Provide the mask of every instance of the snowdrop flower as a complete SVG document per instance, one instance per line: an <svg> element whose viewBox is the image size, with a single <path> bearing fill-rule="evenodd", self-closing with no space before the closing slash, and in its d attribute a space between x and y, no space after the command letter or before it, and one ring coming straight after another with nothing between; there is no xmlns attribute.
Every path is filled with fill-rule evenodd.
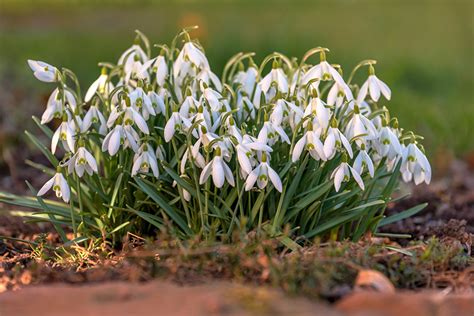
<svg viewBox="0 0 474 316"><path fill-rule="evenodd" d="M139 86L129 94L130 101L133 107L135 107L137 110L141 110L141 113L144 120L148 120L150 115L155 116L156 114L152 104L152 102L148 96L140 86Z"/></svg>
<svg viewBox="0 0 474 316"><path fill-rule="evenodd" d="M195 99L190 90L189 91L188 89L187 94L182 103L179 109L179 113L181 116L189 119L197 113L200 103ZM207 109L203 109L203 110L207 113Z"/></svg>
<svg viewBox="0 0 474 316"><path fill-rule="evenodd" d="M306 149L315 160L327 160L324 152L324 148L323 144L320 139L320 134L317 132L312 130L312 125L308 125L308 130L303 136L296 144L294 147L292 155L292 161L295 162L299 160L304 148Z"/></svg>
<svg viewBox="0 0 474 316"><path fill-rule="evenodd" d="M269 181L270 180L274 186L277 191L282 192L282 184L281 180L279 176L270 166L267 161L267 157L266 153L262 153L261 160L260 164L249 174L245 183L245 190L247 191L251 190L254 186L256 181L258 188L262 189L266 187Z"/></svg>
<svg viewBox="0 0 474 316"><path fill-rule="evenodd" d="M155 92L151 90L148 93L148 97L154 109L156 114L165 114L166 112L166 107L165 102L163 96L162 96Z"/></svg>
<svg viewBox="0 0 474 316"><path fill-rule="evenodd" d="M161 87L164 86L166 80L168 76L168 66L164 54L163 49L158 57L149 60L144 63L143 64L140 69L136 74L138 79L147 80L149 79L149 75L148 71L151 69L153 73L156 73L156 79L157 85Z"/></svg>
<svg viewBox="0 0 474 316"><path fill-rule="evenodd" d="M376 139L378 134L377 130L372 122L360 113L359 107L356 104L354 107L354 113L352 117L348 123L346 127L345 133L348 138L351 139L355 138L356 143L360 146L364 140L371 140Z"/></svg>
<svg viewBox="0 0 474 316"><path fill-rule="evenodd" d="M119 148L123 143L124 149L130 147L134 152L138 151L138 143L139 137L135 130L131 126L127 126L117 125L107 134L103 141L102 146L102 151L108 151L111 156L113 156L117 153Z"/></svg>
<svg viewBox="0 0 474 316"><path fill-rule="evenodd" d="M53 118L57 118L61 117L64 113L65 109L65 105L68 104L73 112L76 108L77 104L76 100L74 96L71 92L66 89L61 90L61 93L57 87L52 93L48 99L47 106L45 111L42 116L41 120L41 124L45 124L50 122ZM64 96L64 102L62 101Z"/></svg>
<svg viewBox="0 0 474 316"><path fill-rule="evenodd" d="M213 89L208 87L204 82L201 82L202 96L209 104L213 112L218 112L222 109L223 105L221 101L219 100L223 99L222 95L218 92Z"/></svg>
<svg viewBox="0 0 474 316"><path fill-rule="evenodd" d="M362 174L365 168L367 168L371 177L372 177L373 179L375 170L374 169L374 165L371 158L370 157L365 149L365 145L364 145L359 152L359 153L355 159L353 166L354 169L360 174Z"/></svg>
<svg viewBox="0 0 474 316"><path fill-rule="evenodd" d="M239 71L235 77L234 81L235 83L239 83L241 85L241 89L248 95L252 95L255 86L257 75L258 77L258 71L254 66L250 66L246 71L243 70Z"/></svg>
<svg viewBox="0 0 474 316"><path fill-rule="evenodd" d="M167 62L164 55L160 54L156 59L153 64L152 69L156 74L156 80L157 84L161 87L164 86L165 82L168 77L169 71L168 67Z"/></svg>
<svg viewBox="0 0 474 316"><path fill-rule="evenodd" d="M77 114L70 115L72 114L67 113L69 127L70 127L72 131L77 134L78 133L83 132L82 128L83 124L82 118Z"/></svg>
<svg viewBox="0 0 474 316"><path fill-rule="evenodd" d="M323 129L326 129L329 125L330 118L331 114L331 111L321 99L317 95L316 90L313 90L313 96L310 101L305 110L304 115L306 117L314 114L317 125Z"/></svg>
<svg viewBox="0 0 474 316"><path fill-rule="evenodd" d="M273 124L273 123L269 121L265 121L264 124L257 137L259 142L270 145L271 146L274 144L280 139L285 142L289 144L290 144L290 139L281 126Z"/></svg>
<svg viewBox="0 0 474 316"><path fill-rule="evenodd" d="M210 67L207 59L203 52L193 43L193 42L189 41L184 44L182 49L175 62L175 67L179 68L179 64L186 59L188 60L198 68L203 69L201 68L210 69Z"/></svg>
<svg viewBox="0 0 474 316"><path fill-rule="evenodd" d="M337 108L341 107L344 103L344 98L348 101L350 101L354 99L353 95L350 89L348 91L345 86L343 86L337 82L335 82L331 88L328 93L327 100L327 104L329 105L336 106Z"/></svg>
<svg viewBox="0 0 474 316"><path fill-rule="evenodd" d="M130 126L134 124L139 128L139 130L148 135L149 134L149 130L148 125L147 125L145 120L137 110L130 106L129 106L125 109L124 114L124 124Z"/></svg>
<svg viewBox="0 0 474 316"><path fill-rule="evenodd" d="M82 122L82 131L88 131L92 124L96 123L100 123L99 132L103 136L106 132L106 122L105 118L98 108L97 107L97 106L92 105L88 110L86 113Z"/></svg>
<svg viewBox="0 0 474 316"><path fill-rule="evenodd" d="M125 76L124 80L127 84L132 77L132 76L141 72L143 64L148 61L148 57L141 47L137 43L133 45L122 54L118 61L118 65L122 65L124 70Z"/></svg>
<svg viewBox="0 0 474 316"><path fill-rule="evenodd" d="M98 91L102 96L103 94L106 98L108 95L114 88L113 84L109 82L108 81L107 69L104 66L101 71L101 75L99 76L97 80L94 81L87 91L84 101L89 102L95 94Z"/></svg>
<svg viewBox="0 0 474 316"><path fill-rule="evenodd" d="M201 154L200 150L202 142L200 138L191 148L187 148L183 155L182 160L181 158L180 170L183 175L184 175L187 162L191 157L195 164L197 166L202 169L206 166L205 159L203 155Z"/></svg>
<svg viewBox="0 0 474 316"><path fill-rule="evenodd" d="M28 59L28 64L31 69L35 73L33 73L36 78L41 81L46 82L57 82L58 80L58 75L59 73L56 67L41 61L29 60Z"/></svg>
<svg viewBox="0 0 474 316"><path fill-rule="evenodd" d="M237 103L237 110L238 108L237 116L241 121L247 119L250 115L250 118L255 119L256 113L256 108L249 98L248 95L244 94L238 94Z"/></svg>
<svg viewBox="0 0 474 316"><path fill-rule="evenodd" d="M185 130L189 128L192 124L188 119L180 115L179 112L173 112L170 117L165 126L164 132L164 136L165 142L169 142L174 135L176 131ZM194 136L197 133L193 133Z"/></svg>
<svg viewBox="0 0 474 316"><path fill-rule="evenodd" d="M338 148L344 147L350 158L354 157L353 156L353 152L351 146L349 142L342 132L337 128L337 121L333 118L331 125L328 129L326 138L323 146L325 155L328 160L332 159L335 155Z"/></svg>
<svg viewBox="0 0 474 316"><path fill-rule="evenodd" d="M68 122L66 120L62 122L53 135L51 143L51 152L54 154L56 151L57 145L60 139L62 142L63 146L66 151L74 152L75 146L75 142L74 137L75 133Z"/></svg>
<svg viewBox="0 0 474 316"><path fill-rule="evenodd" d="M380 130L378 136L378 141L375 146L378 152L382 157L386 157L390 160L394 159L398 155L402 155L402 149L398 138L389 126L383 126Z"/></svg>
<svg viewBox="0 0 474 316"><path fill-rule="evenodd" d="M118 61L118 65L122 65L126 64L129 60L133 60L136 58L144 61L148 60L148 58L146 54L138 43L137 39L134 44L129 48L123 52Z"/></svg>
<svg viewBox="0 0 474 316"><path fill-rule="evenodd" d="M215 151L215 155L213 159L205 166L201 173L199 181L200 184L204 184L212 173L212 179L214 184L217 188L221 188L224 184L226 179L231 186L235 186L234 178L231 170L224 161L221 156L221 150L218 146Z"/></svg>
<svg viewBox="0 0 474 316"><path fill-rule="evenodd" d="M150 168L151 168L154 177L158 178L159 174L157 159L152 147L145 143L140 147L138 151L134 156L132 170L131 175L134 176L138 173L144 174L148 173Z"/></svg>
<svg viewBox="0 0 474 316"><path fill-rule="evenodd" d="M307 71L304 75L302 79L302 84L307 85L311 81L318 80L322 80L324 81L333 79L343 90L346 96L351 95L351 91L349 87L344 80L338 71L326 61L325 53L322 50L321 55L321 61L319 65L314 66Z"/></svg>
<svg viewBox="0 0 474 316"><path fill-rule="evenodd" d="M236 144L235 143L235 148L237 153L237 157L241 171L241 175L244 179L252 170L253 163L252 158L254 154L253 154L252 150L256 151L265 152L267 153L272 152L272 148L265 144L254 139L247 135L244 135L240 141Z"/></svg>
<svg viewBox="0 0 474 316"><path fill-rule="evenodd" d="M196 80L201 81L209 85L212 83L216 90L221 91L222 89L222 84L219 79L218 76L213 73L210 69L204 68L197 74L196 79Z"/></svg>
<svg viewBox="0 0 474 316"><path fill-rule="evenodd" d="M333 171L331 175L331 179L334 179L334 184L336 192L339 192L342 182L349 182L352 173L352 176L358 185L363 191L365 188L363 181L359 173L346 162L345 163L343 158L343 162Z"/></svg>
<svg viewBox="0 0 474 316"><path fill-rule="evenodd" d="M374 67L370 64L369 71L369 77L361 87L359 93L357 97L357 102L360 103L366 98L367 94L370 94L371 99L376 102L379 100L381 94L383 94L388 101L391 97L391 91L389 87L375 75Z"/></svg>
<svg viewBox="0 0 474 316"><path fill-rule="evenodd" d="M67 163L68 169L68 173L71 174L75 170L76 174L80 177L84 176L84 171L91 175L98 172L97 162L91 153L84 148L86 147L80 146L76 152L70 159Z"/></svg>
<svg viewBox="0 0 474 316"><path fill-rule="evenodd" d="M266 95L269 94L269 91L272 86L273 83L275 83L279 92L281 92L285 94L288 92L288 82L286 76L284 72L281 68L279 68L277 62L273 62L272 70L261 80L259 84L261 88L261 89Z"/></svg>
<svg viewBox="0 0 474 316"><path fill-rule="evenodd" d="M48 191L52 188L58 198L62 198L64 202L68 203L70 199L70 189L68 184L65 178L59 169L58 170L54 176L44 184L42 188L38 191L37 196L42 196Z"/></svg>
<svg viewBox="0 0 474 316"><path fill-rule="evenodd" d="M401 168L402 176L405 182L409 182L413 178L416 185L417 185L423 182L429 184L431 180L431 167L426 157L422 151L412 142L404 149L402 159L402 164Z"/></svg>

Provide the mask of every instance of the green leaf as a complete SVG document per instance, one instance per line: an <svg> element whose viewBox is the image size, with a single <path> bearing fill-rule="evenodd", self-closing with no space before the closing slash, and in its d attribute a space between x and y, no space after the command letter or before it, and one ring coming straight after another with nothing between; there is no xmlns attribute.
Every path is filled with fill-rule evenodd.
<svg viewBox="0 0 474 316"><path fill-rule="evenodd" d="M308 232L303 236L307 238L311 238L324 232L339 226L360 216L366 212L369 207L376 205L380 205L386 202L382 200L376 200L350 209L344 212L348 214L333 218L326 222L320 225L315 229Z"/></svg>
<svg viewBox="0 0 474 316"><path fill-rule="evenodd" d="M159 229L162 229L164 226L161 219L155 215L140 211L132 209L133 208L128 207L127 210L137 215L141 218L149 223Z"/></svg>
<svg viewBox="0 0 474 316"><path fill-rule="evenodd" d="M183 231L190 235L192 234L192 230L187 226L186 222L178 213L174 208L170 206L160 194L154 188L147 184L141 179L138 177L134 177L135 182L137 183L141 190L145 193L163 209L179 226Z"/></svg>
<svg viewBox="0 0 474 316"><path fill-rule="evenodd" d="M43 132L49 139L51 139L54 133L50 128L45 125L41 124L40 120L35 116L32 117L33 120L36 124Z"/></svg>
<svg viewBox="0 0 474 316"><path fill-rule="evenodd" d="M54 167L56 167L59 163L58 159L54 156L48 148L39 141L40 140L26 130L25 133L29 140L41 151Z"/></svg>
<svg viewBox="0 0 474 316"><path fill-rule="evenodd" d="M416 214L425 208L428 204L429 203L423 203L409 209L385 218L380 221L378 227L381 227L404 219L412 216Z"/></svg>

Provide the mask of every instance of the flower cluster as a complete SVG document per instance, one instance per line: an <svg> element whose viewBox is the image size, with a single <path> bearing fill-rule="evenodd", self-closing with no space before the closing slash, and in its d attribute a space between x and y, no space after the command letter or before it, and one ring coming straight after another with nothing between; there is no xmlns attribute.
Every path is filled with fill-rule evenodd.
<svg viewBox="0 0 474 316"><path fill-rule="evenodd" d="M375 75L375 60L364 61L356 67L348 80L344 79L341 66L327 62L328 48L316 48L309 51L300 62L278 53L268 55L258 67L251 54L239 53L229 60L220 79L212 70L202 47L184 31L177 39L184 38L181 50L175 47L176 39L170 47L161 44L158 56L151 56L149 42L140 33L134 44L121 55L116 65L102 63L101 75L89 86L84 99L68 80L78 85L74 74L39 61L27 61L40 81L56 83L41 120L41 124L59 121L51 139L51 153L55 154L61 147L65 157L56 165L57 173L38 191L40 196L51 188L67 203L70 197L69 183L88 177L106 177L119 167L134 177L153 179L156 186L166 185L188 203L192 198L191 190L179 180L185 181L197 190L202 185L204 194L220 189L228 193L234 186L240 201L245 191L256 192L274 189L283 195L288 190L295 172L313 160L314 177L319 167L329 171L322 175L332 182L335 192L359 187L363 191L379 169L400 173L405 181L430 183L431 169L418 136L399 127L397 119L391 117L386 107L379 105L391 99L391 89ZM361 86L351 83L355 70L368 67L368 78ZM200 210L210 196L197 194L196 209ZM175 170L180 179L170 179L165 169ZM320 55L315 66L308 63L309 57ZM305 170L305 177L312 177L310 170Z"/></svg>

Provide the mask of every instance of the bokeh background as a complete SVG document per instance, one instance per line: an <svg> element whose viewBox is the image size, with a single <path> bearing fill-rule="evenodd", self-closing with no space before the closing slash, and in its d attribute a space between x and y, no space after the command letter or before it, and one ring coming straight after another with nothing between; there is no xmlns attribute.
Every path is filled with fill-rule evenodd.
<svg viewBox="0 0 474 316"><path fill-rule="evenodd" d="M192 33L203 44L214 71L220 73L227 59L238 51L253 51L257 53L257 60L274 51L300 57L309 49L316 46L324 46L331 49L329 61L340 63L348 74L359 61L369 58L378 60L377 75L390 85L393 91L392 100L388 105L393 115L398 117L402 126L425 136L425 146L433 162L447 157L468 155L474 151L474 1L468 0L378 0L288 1L240 0L168 1L18 0L0 0L0 151L0 165L4 159L15 159L13 147L23 146L22 133L29 125L31 115L41 113L52 86L35 81L26 63L27 58L43 60L55 65L70 68L78 74L85 90L101 71L96 64L101 61L116 61L122 51L133 42L135 28L144 31L153 43L169 42L183 26L200 25L200 29Z"/></svg>

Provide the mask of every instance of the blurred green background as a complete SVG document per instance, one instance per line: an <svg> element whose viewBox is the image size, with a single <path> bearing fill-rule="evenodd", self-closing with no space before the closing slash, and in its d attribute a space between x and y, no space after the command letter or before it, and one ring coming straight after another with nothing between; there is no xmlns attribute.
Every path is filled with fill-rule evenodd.
<svg viewBox="0 0 474 316"><path fill-rule="evenodd" d="M120 53L133 42L135 28L144 31L153 43L169 42L182 27L196 24L201 27L193 33L203 44L213 69L219 74L227 58L240 51L255 51L259 61L267 54L278 51L288 55L301 57L307 49L317 46L324 46L331 49L328 61L342 64L347 75L359 61L369 58L378 59L377 75L390 85L393 91L392 100L388 105L393 115L399 117L401 125L426 137L425 143L428 153L440 156L447 152L461 156L474 151L474 42L474 13L473 1L466 0L426 1L364 0L310 1L132 1L0 0L0 124L12 134L23 130L32 113L40 113L45 100L39 96L49 93L52 86L36 82L26 64L28 58L43 60L58 66L68 67L77 73L86 87L99 73L98 61L116 61Z"/></svg>

